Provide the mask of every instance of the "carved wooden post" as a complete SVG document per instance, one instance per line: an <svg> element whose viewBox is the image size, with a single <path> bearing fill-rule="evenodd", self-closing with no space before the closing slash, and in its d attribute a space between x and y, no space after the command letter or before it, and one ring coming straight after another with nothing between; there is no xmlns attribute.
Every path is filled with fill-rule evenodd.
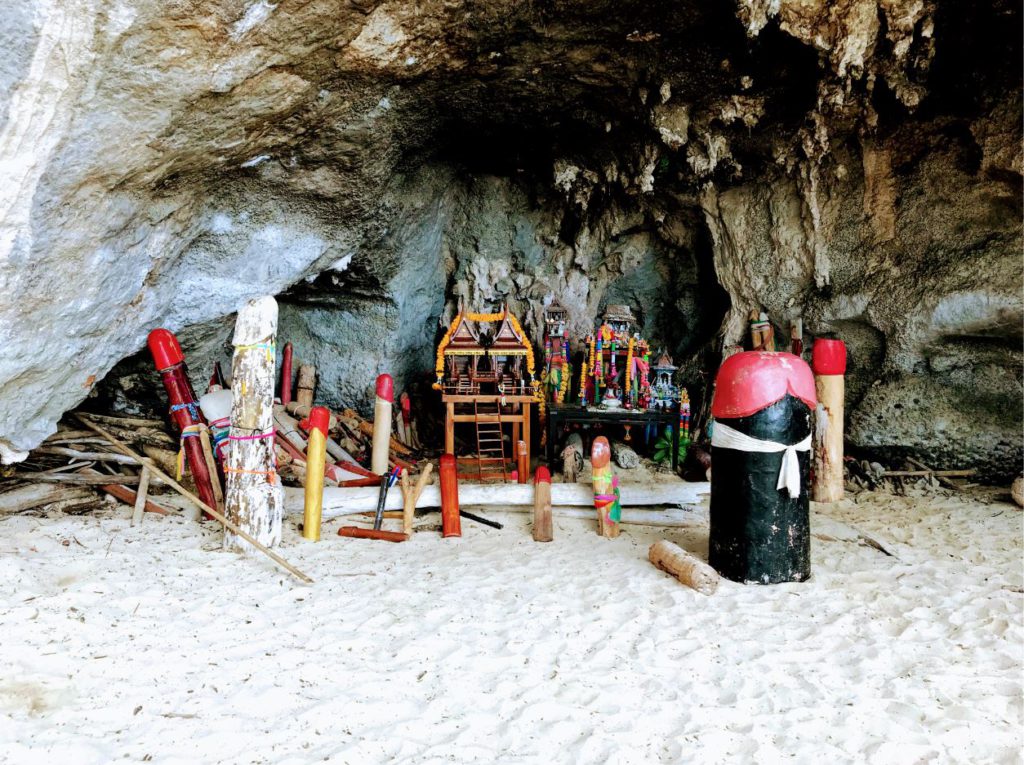
<svg viewBox="0 0 1024 765"><path fill-rule="evenodd" d="M271 296L250 300L238 313L233 343L235 347L232 371L231 446L226 459L226 517L269 548L281 541L282 495L280 480L275 471L273 403L275 382L275 346L278 312L277 303ZM253 548L240 537L225 529L225 549L248 553Z"/></svg>
<svg viewBox="0 0 1024 765"><path fill-rule="evenodd" d="M837 502L843 499L845 485L843 459L844 409L846 357L846 349L843 341L818 338L812 348L812 362L818 403L813 455L815 471L812 492L814 501L825 503Z"/></svg>

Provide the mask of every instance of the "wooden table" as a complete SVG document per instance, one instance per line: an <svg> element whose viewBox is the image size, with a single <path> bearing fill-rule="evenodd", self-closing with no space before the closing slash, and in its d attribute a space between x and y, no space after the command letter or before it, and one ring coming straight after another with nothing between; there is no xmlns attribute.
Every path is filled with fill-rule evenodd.
<svg viewBox="0 0 1024 765"><path fill-rule="evenodd" d="M555 444L563 427L570 424L603 425L640 425L645 426L652 423L664 424L672 427L672 463L673 471L677 470L680 441L679 412L678 408L655 410L622 409L610 410L593 407L584 408L578 405L548 405L548 436L546 450L547 463L553 464L553 453Z"/></svg>
<svg viewBox="0 0 1024 765"><path fill-rule="evenodd" d="M445 453L454 454L454 427L457 423L495 422L512 424L512 454L511 461L515 462L515 445L520 440L524 440L527 448L527 465L530 459L530 426L531 406L535 400L532 395L508 395L502 396L494 394L442 394L442 400L446 406L445 437ZM500 415L486 414L478 416L472 413L457 414L455 410L457 404L487 403L494 404L500 401L509 404L521 404L521 412Z"/></svg>

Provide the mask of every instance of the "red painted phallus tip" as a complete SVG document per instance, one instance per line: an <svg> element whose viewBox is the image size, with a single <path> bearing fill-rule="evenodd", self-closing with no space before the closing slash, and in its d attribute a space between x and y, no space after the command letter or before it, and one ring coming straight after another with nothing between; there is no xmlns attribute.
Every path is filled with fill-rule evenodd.
<svg viewBox="0 0 1024 765"><path fill-rule="evenodd" d="M376 396L388 402L393 402L393 380L391 376L385 373L378 376L376 383Z"/></svg>
<svg viewBox="0 0 1024 765"><path fill-rule="evenodd" d="M550 473L548 468L544 466L539 466L536 471L535 476L535 484L544 483L550 483L551 479Z"/></svg>
<svg viewBox="0 0 1024 765"><path fill-rule="evenodd" d="M179 343L175 335L167 329L159 328L151 331L148 336L147 343L157 370L164 370L181 363L184 359Z"/></svg>
<svg viewBox="0 0 1024 765"><path fill-rule="evenodd" d="M734 418L752 415L783 399L787 393L801 400L813 410L817 402L814 377L810 367L801 359L791 353L752 351L735 354L722 363L716 378L714 398L712 404L712 414L717 418Z"/></svg>
<svg viewBox="0 0 1024 765"><path fill-rule="evenodd" d="M326 435L329 430L330 413L328 409L324 407L314 407L310 413L309 419L310 429L315 428L319 430Z"/></svg>
<svg viewBox="0 0 1024 765"><path fill-rule="evenodd" d="M456 466L456 459L454 455L446 453L440 456L439 463L441 468L444 468L450 466L453 468Z"/></svg>
<svg viewBox="0 0 1024 765"><path fill-rule="evenodd" d="M843 375L846 371L847 356L845 343L840 340L819 338L815 340L812 349L812 368L816 375Z"/></svg>

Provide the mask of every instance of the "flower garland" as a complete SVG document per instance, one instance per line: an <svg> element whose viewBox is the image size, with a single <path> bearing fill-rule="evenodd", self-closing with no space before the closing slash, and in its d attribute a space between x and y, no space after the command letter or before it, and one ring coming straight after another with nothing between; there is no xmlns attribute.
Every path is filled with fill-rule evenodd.
<svg viewBox="0 0 1024 765"><path fill-rule="evenodd" d="M434 390L443 390L443 385L444 355L444 351L449 343L452 335L456 330L461 322L461 314L458 314L453 320L438 346L435 368L436 380L432 387Z"/></svg>
<svg viewBox="0 0 1024 765"><path fill-rule="evenodd" d="M630 401L634 404L632 391L633 369L633 362L635 338L630 337L627 348L626 368L625 379L625 390Z"/></svg>
<svg viewBox="0 0 1024 765"><path fill-rule="evenodd" d="M593 341L591 337L589 348L585 350L581 368L579 397L581 405L585 406L587 402L587 387L588 365L588 360L592 357L593 351Z"/></svg>
<svg viewBox="0 0 1024 765"><path fill-rule="evenodd" d="M528 372L530 376L530 385L533 397L538 402L540 415L544 415L543 394L540 387L540 382L536 379L533 347L514 314L505 312L484 314L472 313L464 314L467 319L476 322L493 322L501 320L507 316L513 328L521 338L524 347ZM450 341L452 335L457 329L464 315L459 313L453 320L448 330L443 337L438 347L435 367L436 381L431 387L436 390L443 390L444 352Z"/></svg>

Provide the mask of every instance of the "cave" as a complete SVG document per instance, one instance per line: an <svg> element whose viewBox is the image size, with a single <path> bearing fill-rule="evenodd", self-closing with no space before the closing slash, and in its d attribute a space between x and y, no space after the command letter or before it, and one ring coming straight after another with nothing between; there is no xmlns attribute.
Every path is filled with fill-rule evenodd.
<svg viewBox="0 0 1024 765"><path fill-rule="evenodd" d="M145 339L158 326L178 335L197 390L220 368L231 370L235 319L246 302L269 294L278 301L278 365L285 341L317 372L317 403L372 418L376 378L384 372L413 397L422 436L439 453L445 416L432 385L439 343L459 311L512 312L537 349L543 347L545 307L563 304L576 360L608 306L629 305L652 351L669 355L692 402L694 438L707 433L716 372L726 357L752 347L749 316L766 315L782 352L796 325L806 359L816 338L839 338L847 345L845 447L854 470L869 477L908 464L968 473L981 487L1009 487L1024 462L1024 315L1021 7L1008 1L902 0L667 2L280 0L33 2L2 10L5 58L0 67L0 338L0 477L16 477L73 411L166 419L168 403ZM690 751L677 743L645 761Z"/></svg>
<svg viewBox="0 0 1024 765"><path fill-rule="evenodd" d="M910 454L939 467L975 467L988 481L1011 478L1021 463L1020 74L1015 6L950 2L867 9L839 24L840 12L757 3L657 5L526 3L521 7L313 3L296 8L227 2L200 9L186 3L64 20L96 25L88 66L54 16L49 27L26 10L9 14L11 56L2 80L8 166L16 171L5 193L5 358L0 363L0 445L6 462L16 461L53 431L58 418L86 398L127 411L155 411L162 398L144 347L145 334L158 325L180 333L192 369L202 378L216 359L227 365L233 313L249 296L279 296L281 335L320 369L325 404L368 410L375 375L388 370L401 390L428 375L438 338L461 301L479 311L507 304L536 338L545 301L566 303L574 335L583 336L609 302L633 305L645 335L675 358L700 413L724 348L744 345L748 311L765 310L782 338L797 317L807 338L842 335L849 347L849 445L871 459Z"/></svg>

